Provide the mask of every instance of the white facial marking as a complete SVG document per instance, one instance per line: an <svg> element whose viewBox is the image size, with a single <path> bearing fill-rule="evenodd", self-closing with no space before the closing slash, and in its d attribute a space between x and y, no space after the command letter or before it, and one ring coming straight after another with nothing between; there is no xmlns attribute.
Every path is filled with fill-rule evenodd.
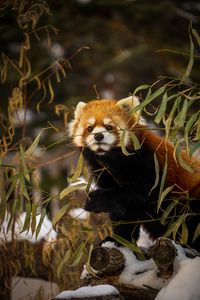
<svg viewBox="0 0 200 300"><path fill-rule="evenodd" d="M104 118L103 120L103 124L106 125L110 124L112 121L110 118Z"/></svg>
<svg viewBox="0 0 200 300"><path fill-rule="evenodd" d="M90 125L94 125L96 120L94 119L96 118L92 117L88 119L88 124Z"/></svg>
<svg viewBox="0 0 200 300"><path fill-rule="evenodd" d="M112 132L108 132L105 127L101 126L96 126L93 130L88 136L85 141L87 146L93 151L97 152L104 151L109 151L111 146L113 145L116 139L114 134ZM100 141L96 141L94 137L96 136L94 135L99 133L102 133L103 135L103 139Z"/></svg>

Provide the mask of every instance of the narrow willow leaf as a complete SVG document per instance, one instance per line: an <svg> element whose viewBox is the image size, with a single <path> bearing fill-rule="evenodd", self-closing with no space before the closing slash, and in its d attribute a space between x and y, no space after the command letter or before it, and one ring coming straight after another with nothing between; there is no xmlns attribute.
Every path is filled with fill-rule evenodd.
<svg viewBox="0 0 200 300"><path fill-rule="evenodd" d="M194 113L196 114L192 114L189 119L186 123L186 125L184 131L184 137L186 145L187 153L189 153L189 136L191 128L193 127L196 121L198 114L199 113Z"/></svg>
<svg viewBox="0 0 200 300"><path fill-rule="evenodd" d="M22 232L27 230L28 231L30 227L31 215L31 203L29 202L27 202L26 207L26 215L22 230L20 231Z"/></svg>
<svg viewBox="0 0 200 300"><path fill-rule="evenodd" d="M195 37L197 42L200 48L200 37L198 33L195 29L192 28L192 33L194 37Z"/></svg>
<svg viewBox="0 0 200 300"><path fill-rule="evenodd" d="M133 96L137 95L135 94L138 93L140 91L145 90L151 87L149 86L151 85L145 84L143 85L141 85L137 87L134 91Z"/></svg>
<svg viewBox="0 0 200 300"><path fill-rule="evenodd" d="M167 155L165 155L165 162L162 174L161 182L160 187L158 201L157 208L157 212L159 211L161 203L162 203L161 195L164 189L165 183L167 172L167 163L168 165L167 159Z"/></svg>
<svg viewBox="0 0 200 300"><path fill-rule="evenodd" d="M0 227L1 225L4 221L6 213L7 203L6 199L6 195L5 191L2 191L2 193L0 197L0 201L1 199L0 204Z"/></svg>
<svg viewBox="0 0 200 300"><path fill-rule="evenodd" d="M179 165L184 169L188 171L190 173L194 173L194 169L193 169L192 165L190 165L187 161L183 159L182 154L180 143L181 143L183 139L182 139L180 140L179 140L175 146L174 151L174 159L178 161Z"/></svg>
<svg viewBox="0 0 200 300"><path fill-rule="evenodd" d="M188 78L192 70L194 62L194 46L193 39L191 33L191 27L189 31L190 47L190 56L188 64L185 72L182 77L182 81L186 80L186 78Z"/></svg>
<svg viewBox="0 0 200 300"><path fill-rule="evenodd" d="M182 107L180 111L176 117L175 116L174 122L175 126L182 127L184 126L186 118L186 116L188 108L188 101L189 100L185 99Z"/></svg>
<svg viewBox="0 0 200 300"><path fill-rule="evenodd" d="M19 178L20 190L24 196L27 200L30 200L29 194L28 194L26 185L25 180L25 178L22 172L19 173Z"/></svg>
<svg viewBox="0 0 200 300"><path fill-rule="evenodd" d="M85 244L83 241L76 250L70 260L70 263L67 265L71 267L76 267L80 262L83 257L84 255L85 257Z"/></svg>
<svg viewBox="0 0 200 300"><path fill-rule="evenodd" d="M172 186L170 186L163 190L159 197L159 198L157 209L157 213L160 208L163 201L168 194L173 190L174 186L173 184Z"/></svg>
<svg viewBox="0 0 200 300"><path fill-rule="evenodd" d="M68 203L66 204L60 209L56 212L54 217L52 221L52 223L55 227L55 225L63 216L69 208L71 204L72 203Z"/></svg>
<svg viewBox="0 0 200 300"><path fill-rule="evenodd" d="M173 224L173 239L176 240L176 236L179 229L183 222L185 222L185 218L182 214Z"/></svg>
<svg viewBox="0 0 200 300"><path fill-rule="evenodd" d="M124 246L128 248L134 252L139 253L143 254L142 253L142 250L136 246L136 243L135 245L127 240L116 234L112 234L114 235L112 237L118 242Z"/></svg>
<svg viewBox="0 0 200 300"><path fill-rule="evenodd" d="M32 234L34 234L36 226L36 212L37 206L34 202L32 205L31 218L31 228Z"/></svg>
<svg viewBox="0 0 200 300"><path fill-rule="evenodd" d="M184 245L186 245L188 241L188 229L186 224L184 220L182 223L182 229L180 243Z"/></svg>
<svg viewBox="0 0 200 300"><path fill-rule="evenodd" d="M29 183L30 183L30 177L28 169L26 165L24 154L23 148L21 144L20 145L20 160L22 164L22 170L23 174Z"/></svg>
<svg viewBox="0 0 200 300"><path fill-rule="evenodd" d="M165 126L165 127L167 126L168 128L165 128L166 130L165 129L166 133L166 138L167 140L170 132L171 126L171 125L173 118L174 114L178 107L180 102L180 97L176 98L173 105L171 110L170 110L168 118L163 120L163 122Z"/></svg>
<svg viewBox="0 0 200 300"><path fill-rule="evenodd" d="M36 239L37 239L39 232L40 232L43 221L46 215L46 210L47 209L43 208L42 213L41 213L39 222L36 229Z"/></svg>
<svg viewBox="0 0 200 300"><path fill-rule="evenodd" d="M54 92L51 81L52 80L48 79L48 85L50 96L50 101L49 99L48 104L51 104L53 102L54 96Z"/></svg>
<svg viewBox="0 0 200 300"><path fill-rule="evenodd" d="M60 199L62 199L66 196L70 194L70 193L75 191L86 187L88 185L85 183L79 183L81 184L77 184L75 185L69 186L63 190L60 194Z"/></svg>
<svg viewBox="0 0 200 300"><path fill-rule="evenodd" d="M19 197L18 196L16 200L15 198L15 200L12 207L12 215L14 215L19 212L20 212L21 206L21 198Z"/></svg>
<svg viewBox="0 0 200 300"><path fill-rule="evenodd" d="M150 195L152 191L156 188L159 182L160 175L160 171L159 164L157 157L156 152L154 152L154 160L155 176L155 181L149 193L149 195Z"/></svg>
<svg viewBox="0 0 200 300"><path fill-rule="evenodd" d="M158 97L165 92L165 88L164 86L160 88L153 93L149 95L148 93L147 95L143 102L142 102L137 106L131 110L131 114L139 110L142 110L147 104L151 103L154 99Z"/></svg>
<svg viewBox="0 0 200 300"><path fill-rule="evenodd" d="M9 188L6 194L6 199L7 201L14 190L16 188L17 188L18 183L17 182L18 178L18 174L17 173L17 177L11 178L10 177L10 182L12 179L11 185L10 183Z"/></svg>
<svg viewBox="0 0 200 300"><path fill-rule="evenodd" d="M167 106L168 98L167 92L165 92L165 95L164 93L163 98L160 106L157 113L155 118L154 121L158 124L160 123L166 111Z"/></svg>
<svg viewBox="0 0 200 300"><path fill-rule="evenodd" d="M43 132L43 129L37 136L34 140L33 142L25 152L24 154L26 158L27 157L28 157L32 155L36 149L36 147L37 147L41 136Z"/></svg>
<svg viewBox="0 0 200 300"><path fill-rule="evenodd" d="M64 269L68 262L70 258L71 254L71 250L67 250L67 251L64 256L64 257L61 262L59 266L58 265L57 274L58 278L60 278Z"/></svg>
<svg viewBox="0 0 200 300"><path fill-rule="evenodd" d="M161 218L161 224L164 225L165 225L170 214L177 204L177 201L173 201L172 199L172 201L168 206L163 213L162 217Z"/></svg>
<svg viewBox="0 0 200 300"><path fill-rule="evenodd" d="M123 130L120 143L121 148L124 155L129 156L133 154L134 153L129 153L126 148L125 143L126 135L128 134L126 130Z"/></svg>
<svg viewBox="0 0 200 300"><path fill-rule="evenodd" d="M76 169L71 179L70 178L70 182L73 182L77 180L77 178L79 178L82 172L83 166L84 161L82 151L79 156L79 157Z"/></svg>
<svg viewBox="0 0 200 300"><path fill-rule="evenodd" d="M136 151L140 149L141 147L140 143L137 136L136 135L133 131L131 133L130 131L130 136L133 143L134 149Z"/></svg>
<svg viewBox="0 0 200 300"><path fill-rule="evenodd" d="M199 116L197 123L197 127L196 131L195 140L199 141L200 139L200 118Z"/></svg>
<svg viewBox="0 0 200 300"><path fill-rule="evenodd" d="M182 222L182 216L180 216L176 221L172 223L164 234L164 235L162 236L167 237L171 236L175 229L175 233L177 233L177 231L180 226ZM176 229L175 227L176 225ZM175 235L176 237L176 234Z"/></svg>
<svg viewBox="0 0 200 300"><path fill-rule="evenodd" d="M195 230L193 237L192 243L193 242L200 236L200 223L199 223Z"/></svg>

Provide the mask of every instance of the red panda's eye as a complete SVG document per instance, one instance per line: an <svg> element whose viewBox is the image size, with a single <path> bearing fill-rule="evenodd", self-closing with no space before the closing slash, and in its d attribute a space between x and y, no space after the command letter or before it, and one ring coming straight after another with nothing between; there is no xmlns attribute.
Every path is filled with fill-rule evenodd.
<svg viewBox="0 0 200 300"><path fill-rule="evenodd" d="M88 126L87 129L87 131L91 133L92 132L94 127L92 126Z"/></svg>
<svg viewBox="0 0 200 300"><path fill-rule="evenodd" d="M107 125L105 126L106 130L110 131L113 130L113 126L111 125Z"/></svg>

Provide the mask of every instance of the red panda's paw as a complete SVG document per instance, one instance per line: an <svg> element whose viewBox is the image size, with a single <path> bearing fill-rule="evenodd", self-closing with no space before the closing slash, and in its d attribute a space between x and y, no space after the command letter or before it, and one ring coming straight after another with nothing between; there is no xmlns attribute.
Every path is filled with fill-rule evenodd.
<svg viewBox="0 0 200 300"><path fill-rule="evenodd" d="M102 192L101 190L97 190L95 191L94 191L90 193L89 192L88 199L86 201L85 206L85 210L88 211L92 212L99 213L105 210L103 209L102 204Z"/></svg>

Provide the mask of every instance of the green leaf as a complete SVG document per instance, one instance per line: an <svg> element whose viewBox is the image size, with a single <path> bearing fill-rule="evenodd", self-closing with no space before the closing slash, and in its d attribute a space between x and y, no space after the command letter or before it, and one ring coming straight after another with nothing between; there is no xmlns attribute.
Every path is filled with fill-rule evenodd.
<svg viewBox="0 0 200 300"><path fill-rule="evenodd" d="M20 189L22 193L27 200L30 200L29 194L28 194L26 186L24 177L21 171L19 174L19 177Z"/></svg>
<svg viewBox="0 0 200 300"><path fill-rule="evenodd" d="M85 244L83 241L76 250L73 255L70 259L70 263L67 265L71 267L76 267L80 262L83 257L84 255L85 257Z"/></svg>
<svg viewBox="0 0 200 300"><path fill-rule="evenodd" d="M174 185L167 187L166 189L162 191L159 197L158 205L157 208L157 212L158 212L160 208L163 201L168 194L173 190L174 186Z"/></svg>
<svg viewBox="0 0 200 300"><path fill-rule="evenodd" d="M194 242L200 235L200 223L199 223L196 228L193 236L192 242Z"/></svg>
<svg viewBox="0 0 200 300"><path fill-rule="evenodd" d="M181 244L186 245L188 240L188 229L186 224L184 220L182 223L182 230L180 242Z"/></svg>
<svg viewBox="0 0 200 300"><path fill-rule="evenodd" d="M159 210L163 199L163 195L161 199L161 197L165 184L166 177L167 173L167 155L165 155L165 162L162 175L160 187L159 194L158 202L157 207L157 214Z"/></svg>
<svg viewBox="0 0 200 300"><path fill-rule="evenodd" d="M134 149L136 151L140 149L141 147L140 143L135 133L132 131L131 133L130 131L130 136L133 143Z"/></svg>
<svg viewBox="0 0 200 300"><path fill-rule="evenodd" d="M182 127L184 126L187 112L188 106L188 101L189 100L185 99L182 107L180 112L178 114L174 120L174 122L175 126Z"/></svg>
<svg viewBox="0 0 200 300"><path fill-rule="evenodd" d="M19 197L18 196L16 200L15 198L15 200L12 207L12 215L14 215L18 212L20 211L21 207L21 198Z"/></svg>
<svg viewBox="0 0 200 300"><path fill-rule="evenodd" d="M194 113L196 114L192 114L186 124L184 131L184 138L186 143L187 151L188 153L189 151L189 136L191 128L193 127L196 121L198 114L199 113Z"/></svg>
<svg viewBox="0 0 200 300"><path fill-rule="evenodd" d="M28 231L30 227L31 215L31 203L29 202L27 202L26 207L26 215L22 230L20 231L22 232L27 230Z"/></svg>
<svg viewBox="0 0 200 300"><path fill-rule="evenodd" d="M159 182L160 175L160 171L159 164L157 157L156 152L154 152L154 159L155 173L156 177L155 175L155 180L154 184L151 189L149 193L149 195L150 195L152 191L156 188Z"/></svg>
<svg viewBox="0 0 200 300"><path fill-rule="evenodd" d="M183 140L184 139L180 139L176 144L174 149L175 157L178 161L179 165L184 169L190 173L194 173L194 171L193 167L189 164L188 163L188 162L183 159L182 154L182 150L180 144Z"/></svg>
<svg viewBox="0 0 200 300"><path fill-rule="evenodd" d="M0 227L3 222L5 218L7 205L6 196L6 195L5 191L2 191L1 199L0 204Z"/></svg>
<svg viewBox="0 0 200 300"><path fill-rule="evenodd" d="M82 172L83 166L84 161L82 152L81 151L78 161L77 166L75 172L70 180L70 182L73 182L77 180L77 178L79 178Z"/></svg>
<svg viewBox="0 0 200 300"><path fill-rule="evenodd" d="M183 81L187 80L185 79L188 78L192 70L194 62L194 45L191 33L191 24L189 30L190 47L190 56L188 64L185 72L182 77L182 81Z"/></svg>
<svg viewBox="0 0 200 300"><path fill-rule="evenodd" d="M126 148L125 144L125 140L127 132L127 130L123 130L121 139L120 144L123 154L127 156L133 155L135 153L129 153Z"/></svg>
<svg viewBox="0 0 200 300"><path fill-rule="evenodd" d="M139 110L142 110L147 104L151 103L154 99L158 97L163 93L165 92L165 87L163 86L157 90L152 94L151 95L147 94L147 95L143 102L142 102L137 106L131 110L131 114Z"/></svg>
<svg viewBox="0 0 200 300"><path fill-rule="evenodd" d="M41 213L39 222L36 229L36 239L37 239L39 232L40 232L43 221L46 215L46 210L47 209L43 208L42 213Z"/></svg>
<svg viewBox="0 0 200 300"><path fill-rule="evenodd" d="M146 84L142 85L141 85L137 87L134 91L133 96L137 95L135 94L142 90L146 90L146 89L150 88L150 85Z"/></svg>
<svg viewBox="0 0 200 300"><path fill-rule="evenodd" d="M200 37L198 33L195 29L192 28L192 33L194 37L195 37L197 42L200 48Z"/></svg>
<svg viewBox="0 0 200 300"><path fill-rule="evenodd" d="M27 157L28 157L32 155L36 149L36 147L37 147L41 136L43 132L43 129L37 136L34 140L33 142L25 152L24 154L26 158Z"/></svg>
<svg viewBox="0 0 200 300"><path fill-rule="evenodd" d="M66 196L70 194L70 193L80 189L83 188L84 188L88 185L85 183L81 183L79 184L74 185L70 186L69 186L63 190L60 194L60 199L62 199Z"/></svg>
<svg viewBox="0 0 200 300"><path fill-rule="evenodd" d="M169 237L173 232L173 239L176 239L176 235L178 230L184 219L185 218L181 215L177 220L170 225L168 229L163 236L165 237Z"/></svg>
<svg viewBox="0 0 200 300"><path fill-rule="evenodd" d="M20 143L20 160L22 164L22 170L23 174L29 183L30 183L30 177L28 169L26 165L26 163L24 157L24 153L22 145Z"/></svg>
<svg viewBox="0 0 200 300"><path fill-rule="evenodd" d="M124 246L128 248L134 252L139 253L143 254L142 253L142 250L138 247L137 247L135 242L135 245L127 240L116 234L112 234L114 235L112 237L118 242Z"/></svg>
<svg viewBox="0 0 200 300"><path fill-rule="evenodd" d="M61 262L57 270L57 274L58 278L60 278L63 271L68 262L71 255L71 250L67 250L67 251L64 256L64 257Z"/></svg>
<svg viewBox="0 0 200 300"><path fill-rule="evenodd" d="M31 228L32 234L34 234L36 226L36 212L37 206L34 202L32 205L31 220Z"/></svg>
<svg viewBox="0 0 200 300"><path fill-rule="evenodd" d="M195 140L199 141L200 139L200 118L199 116L197 123L197 127L196 131Z"/></svg>
<svg viewBox="0 0 200 300"><path fill-rule="evenodd" d="M169 215L175 207L176 206L178 202L174 200L172 200L170 204L168 206L163 213L162 217L161 218L161 224L164 225L165 225Z"/></svg>
<svg viewBox="0 0 200 300"><path fill-rule="evenodd" d="M182 215L173 223L173 239L176 240L176 236L180 226L181 226L184 221L185 223L185 217L186 216Z"/></svg>
<svg viewBox="0 0 200 300"><path fill-rule="evenodd" d="M168 98L167 92L165 92L165 95L164 93L163 98L160 106L157 113L155 118L154 121L158 124L160 123L166 111L167 106Z"/></svg>
<svg viewBox="0 0 200 300"><path fill-rule="evenodd" d="M54 217L53 218L52 223L55 227L55 225L63 216L69 208L71 204L72 203L68 203L66 204L60 209L56 212Z"/></svg>

